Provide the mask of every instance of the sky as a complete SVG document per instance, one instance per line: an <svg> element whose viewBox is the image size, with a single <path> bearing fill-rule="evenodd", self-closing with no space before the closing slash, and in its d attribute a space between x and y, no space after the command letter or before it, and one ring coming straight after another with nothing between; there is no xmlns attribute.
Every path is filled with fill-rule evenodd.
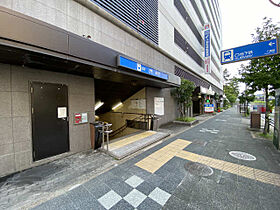
<svg viewBox="0 0 280 210"><path fill-rule="evenodd" d="M221 8L222 32L222 50L223 50L252 43L252 38L251 34L254 33L256 28L261 26L263 22L264 17L272 18L274 23L280 23L280 8L273 5L267 0L219 0L220 10ZM245 64L248 62L240 62L229 64L221 66L228 69L232 76L238 76L238 70L241 64ZM245 86L241 86L241 90L243 90Z"/></svg>

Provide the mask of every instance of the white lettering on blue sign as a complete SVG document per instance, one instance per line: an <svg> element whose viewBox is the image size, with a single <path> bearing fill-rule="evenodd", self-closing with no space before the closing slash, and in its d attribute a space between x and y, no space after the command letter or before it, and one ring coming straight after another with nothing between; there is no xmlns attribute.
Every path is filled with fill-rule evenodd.
<svg viewBox="0 0 280 210"><path fill-rule="evenodd" d="M141 69L141 64L137 63L137 71L141 71L142 67Z"/></svg>
<svg viewBox="0 0 280 210"><path fill-rule="evenodd" d="M205 24L204 27L204 59L205 73L211 73L210 62L211 64L211 43L210 28L210 24Z"/></svg>
<svg viewBox="0 0 280 210"><path fill-rule="evenodd" d="M223 64L233 62L261 57L278 54L277 53L277 42L278 41L275 39L270 40L257 43L247 45L227 50L225 50L221 51L221 63Z"/></svg>
<svg viewBox="0 0 280 210"><path fill-rule="evenodd" d="M118 59L118 66L126 68L150 75L161 79L168 80L168 74L154 69L146 66L142 64L124 57L123 56L119 56Z"/></svg>

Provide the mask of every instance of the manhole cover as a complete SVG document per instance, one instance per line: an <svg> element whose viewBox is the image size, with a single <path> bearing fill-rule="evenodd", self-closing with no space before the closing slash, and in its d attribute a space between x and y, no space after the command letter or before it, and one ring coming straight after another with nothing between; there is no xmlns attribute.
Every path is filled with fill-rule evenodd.
<svg viewBox="0 0 280 210"><path fill-rule="evenodd" d="M189 162L185 164L185 169L192 174L197 176L201 176L205 177L210 176L213 174L213 169L210 167L206 165L200 163L194 162Z"/></svg>
<svg viewBox="0 0 280 210"><path fill-rule="evenodd" d="M241 160L245 160L252 161L256 160L256 157L250 154L244 152L238 151L230 151L229 154L233 157Z"/></svg>

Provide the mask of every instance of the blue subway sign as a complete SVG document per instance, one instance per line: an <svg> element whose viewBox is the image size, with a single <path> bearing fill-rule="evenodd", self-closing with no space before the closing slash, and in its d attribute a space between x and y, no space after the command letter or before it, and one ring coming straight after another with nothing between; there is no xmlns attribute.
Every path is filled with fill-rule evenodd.
<svg viewBox="0 0 280 210"><path fill-rule="evenodd" d="M206 30L205 28L204 35L204 41L205 51L204 56L205 58L210 57L210 51L211 53L210 48L210 42L211 44L210 39L210 30L209 26Z"/></svg>
<svg viewBox="0 0 280 210"><path fill-rule="evenodd" d="M210 75L211 71L211 41L210 32L211 34L210 29L211 31L210 26L210 24L208 23L204 25L204 32L203 30L204 36L204 65L205 73L209 73Z"/></svg>
<svg viewBox="0 0 280 210"><path fill-rule="evenodd" d="M265 41L257 43L247 45L221 51L221 64L225 64L240 61L256 58L268 56L275 55L279 53L278 50L278 44L277 39L273 39L271 40Z"/></svg>
<svg viewBox="0 0 280 210"><path fill-rule="evenodd" d="M143 73L156 77L161 79L168 80L168 74L154 69L142 64L132 60L124 57L122 56L118 56L118 66L126 68Z"/></svg>

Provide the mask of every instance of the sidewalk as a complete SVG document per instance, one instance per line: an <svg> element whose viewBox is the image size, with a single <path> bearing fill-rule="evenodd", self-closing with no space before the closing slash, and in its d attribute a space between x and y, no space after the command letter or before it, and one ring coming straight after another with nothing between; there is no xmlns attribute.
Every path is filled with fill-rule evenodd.
<svg viewBox="0 0 280 210"><path fill-rule="evenodd" d="M22 172L6 177L0 179L0 209L21 209L25 206L29 206L32 203L36 202L36 200L46 200L68 191L72 186L85 181L113 166L118 162L111 157L103 153L89 151L91 152L84 152L69 156L34 168L28 169Z"/></svg>
<svg viewBox="0 0 280 210"><path fill-rule="evenodd" d="M34 204L43 202L69 191L69 189L87 181L110 169L116 165L120 164L133 157L133 155L121 161L119 161L111 157L104 153L95 151L88 151L75 154L62 159L56 160L50 163L23 171L7 177L0 178L0 209L21 209L30 206L34 206ZM178 125L169 125L164 127L161 131L174 135L187 129L186 126ZM136 155L144 151L140 150ZM202 120L208 119L206 118Z"/></svg>
<svg viewBox="0 0 280 210"><path fill-rule="evenodd" d="M112 159L111 167L95 178L90 178L67 187L62 190L55 191L55 195L51 197L45 196L43 201L38 194L33 197L39 202L29 202L27 206L36 209L166 209L279 209L280 203L279 199L280 189L280 153L274 147L270 141L252 138L248 128L249 120L240 116L236 109L232 108L212 118L169 138L156 146L146 149L134 157L115 165ZM229 155L235 151L239 151L249 153L237 155L238 159Z"/></svg>

